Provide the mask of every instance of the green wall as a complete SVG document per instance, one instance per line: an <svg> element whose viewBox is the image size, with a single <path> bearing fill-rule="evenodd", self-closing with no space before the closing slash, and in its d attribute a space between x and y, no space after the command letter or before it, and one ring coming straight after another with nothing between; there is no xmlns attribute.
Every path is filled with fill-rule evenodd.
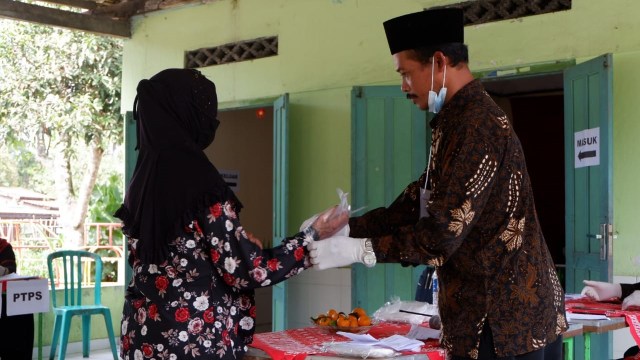
<svg viewBox="0 0 640 360"><path fill-rule="evenodd" d="M617 238L614 243L614 274L619 275L640 276L640 213L638 207L640 200L640 145L638 144L640 136L640 103L637 98L640 93L640 52L618 54L614 56L614 115L613 137L614 141L614 221Z"/></svg>
<svg viewBox="0 0 640 360"><path fill-rule="evenodd" d="M217 84L220 100L223 106L248 103L289 93L291 101L289 224L292 232L306 217L337 201L336 186L350 192L350 88L357 85L399 84L386 43L382 22L392 17L434 6L449 4L453 1L402 0L218 0L209 3L162 11L136 17L133 26L133 37L125 42L123 80L123 112L131 109L137 81L168 67L183 67L184 51L267 36L278 35L280 52L274 57L204 68L202 72ZM635 245L640 237L640 221L635 220L636 204L640 202L640 193L634 185L640 165L635 138L640 134L637 123L639 83L636 69L640 66L640 20L640 0L572 0L572 10L467 27L464 32L470 49L471 67L473 71L496 70L575 59L579 62L609 52L614 53L614 213L618 237L614 246L614 275L637 275L640 271L640 247Z"/></svg>

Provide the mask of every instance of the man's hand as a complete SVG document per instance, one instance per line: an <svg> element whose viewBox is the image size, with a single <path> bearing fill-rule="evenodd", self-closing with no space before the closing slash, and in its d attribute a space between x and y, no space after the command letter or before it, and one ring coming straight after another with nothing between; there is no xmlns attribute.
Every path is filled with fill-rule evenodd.
<svg viewBox="0 0 640 360"><path fill-rule="evenodd" d="M622 303L622 310L625 310L631 306L640 306L640 290L635 290L633 293L625 298Z"/></svg>
<svg viewBox="0 0 640 360"><path fill-rule="evenodd" d="M604 301L615 297L620 298L622 293L620 284L614 283L603 282L597 281L585 280L582 282L586 285L582 290L581 294L591 298L597 301Z"/></svg>
<svg viewBox="0 0 640 360"><path fill-rule="evenodd" d="M324 240L314 241L306 245L309 251L310 259L314 269L319 270L347 266L357 262L362 263L365 250L365 239L340 236L335 236Z"/></svg>

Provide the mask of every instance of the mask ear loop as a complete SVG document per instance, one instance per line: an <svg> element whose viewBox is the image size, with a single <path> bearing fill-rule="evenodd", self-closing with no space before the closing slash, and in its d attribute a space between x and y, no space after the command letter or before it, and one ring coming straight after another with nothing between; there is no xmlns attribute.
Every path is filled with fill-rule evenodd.
<svg viewBox="0 0 640 360"><path fill-rule="evenodd" d="M443 81L442 88L445 88L446 76L446 71L447 67L445 62L444 68L444 72ZM433 73L432 71L432 75L433 77ZM432 81L433 83L433 80Z"/></svg>

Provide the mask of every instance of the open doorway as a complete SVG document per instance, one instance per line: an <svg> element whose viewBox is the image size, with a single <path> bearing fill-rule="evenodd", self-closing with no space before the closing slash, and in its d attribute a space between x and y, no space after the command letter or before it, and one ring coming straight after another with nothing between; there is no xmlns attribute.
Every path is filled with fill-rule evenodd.
<svg viewBox="0 0 640 360"><path fill-rule="evenodd" d="M544 236L558 270L561 282L564 286L565 246L565 185L564 162L564 106L563 73L555 73L527 76L516 76L507 78L483 79L483 85L488 92L507 114L522 144L533 189L537 212Z"/></svg>
<svg viewBox="0 0 640 360"><path fill-rule="evenodd" d="M264 107L226 110L219 111L218 117L220 121L215 140L211 146L205 150L205 154L216 167L236 194L244 206L240 214L240 221L245 230L251 232L262 240L265 248L272 247L273 224L273 106ZM272 330L272 287L256 289L256 332L267 332Z"/></svg>

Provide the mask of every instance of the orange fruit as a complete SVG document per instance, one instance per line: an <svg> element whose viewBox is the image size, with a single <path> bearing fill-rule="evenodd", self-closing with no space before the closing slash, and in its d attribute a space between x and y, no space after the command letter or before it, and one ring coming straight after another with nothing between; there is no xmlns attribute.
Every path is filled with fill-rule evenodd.
<svg viewBox="0 0 640 360"><path fill-rule="evenodd" d="M357 321L359 326L370 326L371 324L371 320L366 314L361 316L360 316Z"/></svg>
<svg viewBox="0 0 640 360"><path fill-rule="evenodd" d="M349 315L349 327L357 327L358 325L358 318L352 315Z"/></svg>
<svg viewBox="0 0 640 360"><path fill-rule="evenodd" d="M353 313L357 314L357 317L364 316L362 315L366 316L366 312L363 308L359 307L357 307L353 309L352 312Z"/></svg>
<svg viewBox="0 0 640 360"><path fill-rule="evenodd" d="M333 320L337 320L338 316L338 312L334 309L330 309L327 313L327 316Z"/></svg>
<svg viewBox="0 0 640 360"><path fill-rule="evenodd" d="M350 321L348 317L343 316L339 316L337 320L337 326L340 327L350 327Z"/></svg>

